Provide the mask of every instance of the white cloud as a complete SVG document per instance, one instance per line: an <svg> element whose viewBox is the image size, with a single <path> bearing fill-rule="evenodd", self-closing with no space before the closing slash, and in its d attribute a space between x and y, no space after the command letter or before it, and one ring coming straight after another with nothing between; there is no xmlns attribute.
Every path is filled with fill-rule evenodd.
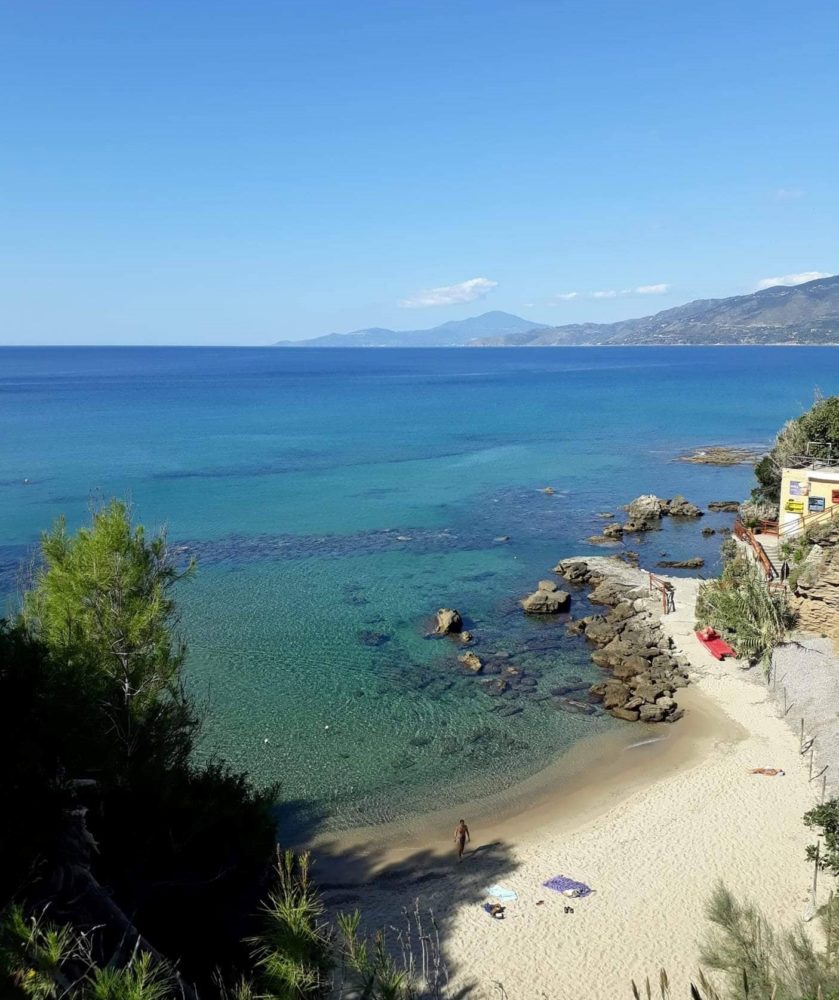
<svg viewBox="0 0 839 1000"><path fill-rule="evenodd" d="M774 193L775 200L780 201L796 200L802 198L804 195L804 191L797 188L779 188Z"/></svg>
<svg viewBox="0 0 839 1000"><path fill-rule="evenodd" d="M423 290L399 302L400 308L414 309L465 303L481 299L498 286L498 282L482 277L478 277L452 285Z"/></svg>
<svg viewBox="0 0 839 1000"><path fill-rule="evenodd" d="M638 295L656 295L665 294L670 291L671 286L666 283L647 284L633 288L613 289L605 289L588 292L575 291L555 294L551 301L555 304L562 301L571 301L579 298L600 299L610 299Z"/></svg>
<svg viewBox="0 0 839 1000"><path fill-rule="evenodd" d="M806 272L796 273L762 279L757 284L756 289L761 290L776 286L792 286L819 279L829 277L830 273L817 271L810 271Z"/></svg>

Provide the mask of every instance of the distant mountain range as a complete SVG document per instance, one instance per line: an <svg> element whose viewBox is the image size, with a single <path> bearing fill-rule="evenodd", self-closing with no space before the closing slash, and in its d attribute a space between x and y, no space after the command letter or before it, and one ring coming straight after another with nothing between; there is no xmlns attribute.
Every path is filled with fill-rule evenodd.
<svg viewBox="0 0 839 1000"><path fill-rule="evenodd" d="M669 345L802 344L839 344L839 276L830 276L794 286L775 286L750 294L721 299L699 300L646 317L607 324L590 323L544 328L520 334L476 338L470 346Z"/></svg>
<svg viewBox="0 0 839 1000"><path fill-rule="evenodd" d="M509 347L637 345L839 344L839 274L794 286L775 286L750 294L721 299L699 300L646 317L605 324L589 323L552 327L496 310L469 319L448 322L427 330L397 331L375 327L344 334L334 333L303 341L284 341L275 346L316 347Z"/></svg>
<svg viewBox="0 0 839 1000"><path fill-rule="evenodd" d="M304 341L282 341L274 346L316 347L437 347L464 346L483 338L495 340L539 331L546 328L546 324L539 324L505 312L491 311L479 316L458 321L450 321L430 329L405 331L398 331L382 328L363 329L343 334L333 333Z"/></svg>

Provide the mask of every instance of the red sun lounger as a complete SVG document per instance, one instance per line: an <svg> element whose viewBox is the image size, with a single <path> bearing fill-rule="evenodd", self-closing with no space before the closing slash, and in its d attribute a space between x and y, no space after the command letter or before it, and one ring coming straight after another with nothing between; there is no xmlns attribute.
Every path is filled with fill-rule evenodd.
<svg viewBox="0 0 839 1000"><path fill-rule="evenodd" d="M736 657L736 653L717 633L712 630L700 630L695 633L698 640L716 659L721 661L726 656Z"/></svg>

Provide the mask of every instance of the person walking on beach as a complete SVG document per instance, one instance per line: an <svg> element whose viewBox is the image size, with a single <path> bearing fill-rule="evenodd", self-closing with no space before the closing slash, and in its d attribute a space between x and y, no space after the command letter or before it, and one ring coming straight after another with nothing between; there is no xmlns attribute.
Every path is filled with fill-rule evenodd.
<svg viewBox="0 0 839 1000"><path fill-rule="evenodd" d="M458 849L458 860L462 861L465 845L471 838L468 827L463 819L460 819L454 833L454 840Z"/></svg>

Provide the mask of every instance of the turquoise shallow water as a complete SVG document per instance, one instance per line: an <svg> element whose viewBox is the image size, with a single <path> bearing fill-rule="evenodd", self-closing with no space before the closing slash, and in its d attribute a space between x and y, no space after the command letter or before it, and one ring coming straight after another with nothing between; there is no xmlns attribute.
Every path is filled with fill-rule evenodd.
<svg viewBox="0 0 839 1000"><path fill-rule="evenodd" d="M74 526L84 520L91 497L129 496L142 522L167 525L171 539L197 555L201 571L180 593L191 683L209 707L203 750L218 752L262 781L280 780L284 795L332 827L373 822L499 789L531 773L581 738L616 726L612 719L557 711L553 700L493 699L458 669L454 645L425 638L429 617L439 605L457 606L471 619L481 656L500 654L532 674L539 694L574 677L591 681L598 675L578 642L564 638L561 623L525 620L515 602L563 555L593 550L584 540L598 529L597 511L612 510L641 492L682 493L698 503L744 495L750 487L750 469L693 466L673 461L683 449L714 443L765 444L784 420L810 405L814 387L836 392L837 356L832 349L640 349L359 351L168 349L0 349L0 587L13 605L17 569L42 529L63 511ZM669 525L640 544L644 561L701 554L713 565L720 539L702 540L699 527L728 524L725 516L709 516L700 524Z"/></svg>

